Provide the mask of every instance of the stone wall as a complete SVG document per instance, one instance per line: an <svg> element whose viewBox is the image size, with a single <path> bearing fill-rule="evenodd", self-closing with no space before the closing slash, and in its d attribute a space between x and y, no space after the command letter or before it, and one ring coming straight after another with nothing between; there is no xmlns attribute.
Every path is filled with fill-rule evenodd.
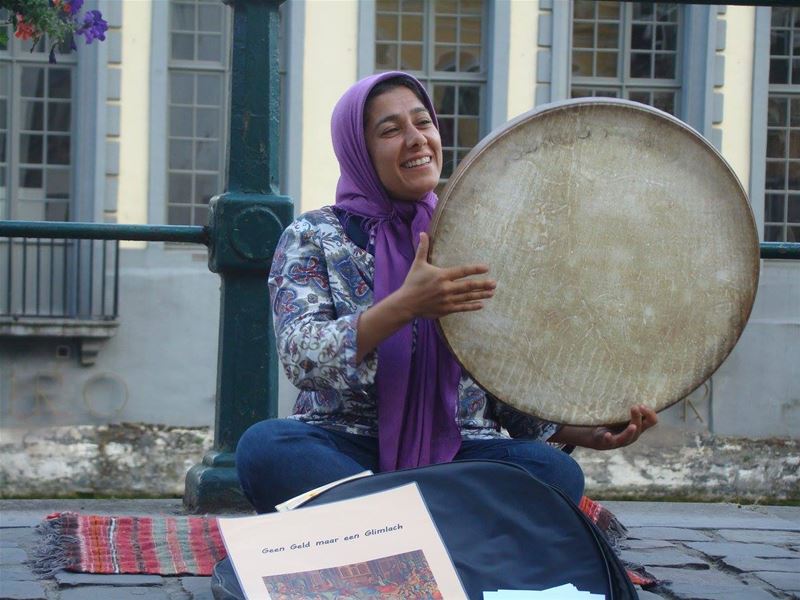
<svg viewBox="0 0 800 600"><path fill-rule="evenodd" d="M124 423L119 425L54 427L33 430L5 429L0 442L0 494L5 497L73 497L77 496L146 497L180 497L183 493L185 472L212 446L213 434L209 427L183 428L160 425ZM649 433L636 445L614 452L596 452L578 449L574 455L585 471L588 495L601 498L646 498L708 500L766 504L785 501L800 501L800 440L757 440L713 436L706 433L691 433L664 425Z"/></svg>

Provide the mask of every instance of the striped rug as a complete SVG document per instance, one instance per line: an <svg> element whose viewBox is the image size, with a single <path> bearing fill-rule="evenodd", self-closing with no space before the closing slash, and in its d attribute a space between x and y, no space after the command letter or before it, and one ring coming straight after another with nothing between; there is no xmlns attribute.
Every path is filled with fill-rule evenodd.
<svg viewBox="0 0 800 600"><path fill-rule="evenodd" d="M148 574L209 576L216 562L227 555L214 517L189 517L163 516L149 517L86 515L71 512L50 514L38 528L43 537L36 552L33 567L36 572L46 574L62 569L95 574Z"/></svg>

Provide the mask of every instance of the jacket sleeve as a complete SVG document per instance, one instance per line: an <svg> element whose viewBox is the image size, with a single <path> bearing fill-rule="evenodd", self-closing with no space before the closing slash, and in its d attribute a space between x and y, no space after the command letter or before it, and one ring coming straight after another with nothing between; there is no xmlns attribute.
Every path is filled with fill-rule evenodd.
<svg viewBox="0 0 800 600"><path fill-rule="evenodd" d="M533 439L545 442L554 434L561 429L561 425L529 415L518 410L493 398L495 416L499 424L507 430L512 438L529 439Z"/></svg>
<svg viewBox="0 0 800 600"><path fill-rule="evenodd" d="M299 388L305 390L358 390L374 383L376 368L376 352L372 352L356 365L358 306L342 292L333 291L328 263L315 224L299 219L286 229L277 246L269 278L269 286L279 358L290 381ZM351 306L355 312L338 317L336 307Z"/></svg>

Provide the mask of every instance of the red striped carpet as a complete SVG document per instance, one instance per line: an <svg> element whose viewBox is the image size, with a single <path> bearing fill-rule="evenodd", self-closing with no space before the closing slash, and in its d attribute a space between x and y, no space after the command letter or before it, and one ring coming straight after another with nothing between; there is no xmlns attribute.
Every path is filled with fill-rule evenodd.
<svg viewBox="0 0 800 600"><path fill-rule="evenodd" d="M86 573L107 574L210 575L215 563L227 555L214 517L182 517L166 516L144 517L86 515L70 512L50 514L39 529L44 536L35 556L34 570L40 573L50 573L62 569Z"/></svg>

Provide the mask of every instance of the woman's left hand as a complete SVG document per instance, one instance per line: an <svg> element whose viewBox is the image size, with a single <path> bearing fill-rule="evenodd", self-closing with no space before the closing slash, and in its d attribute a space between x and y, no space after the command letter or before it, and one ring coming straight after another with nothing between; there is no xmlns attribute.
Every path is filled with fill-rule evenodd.
<svg viewBox="0 0 800 600"><path fill-rule="evenodd" d="M627 446L635 442L643 432L657 424L658 420L656 413L653 409L643 405L638 405L631 408L631 420L627 425L612 427L605 426L591 427L564 426L559 432L552 437L550 441L601 450L611 450Z"/></svg>

